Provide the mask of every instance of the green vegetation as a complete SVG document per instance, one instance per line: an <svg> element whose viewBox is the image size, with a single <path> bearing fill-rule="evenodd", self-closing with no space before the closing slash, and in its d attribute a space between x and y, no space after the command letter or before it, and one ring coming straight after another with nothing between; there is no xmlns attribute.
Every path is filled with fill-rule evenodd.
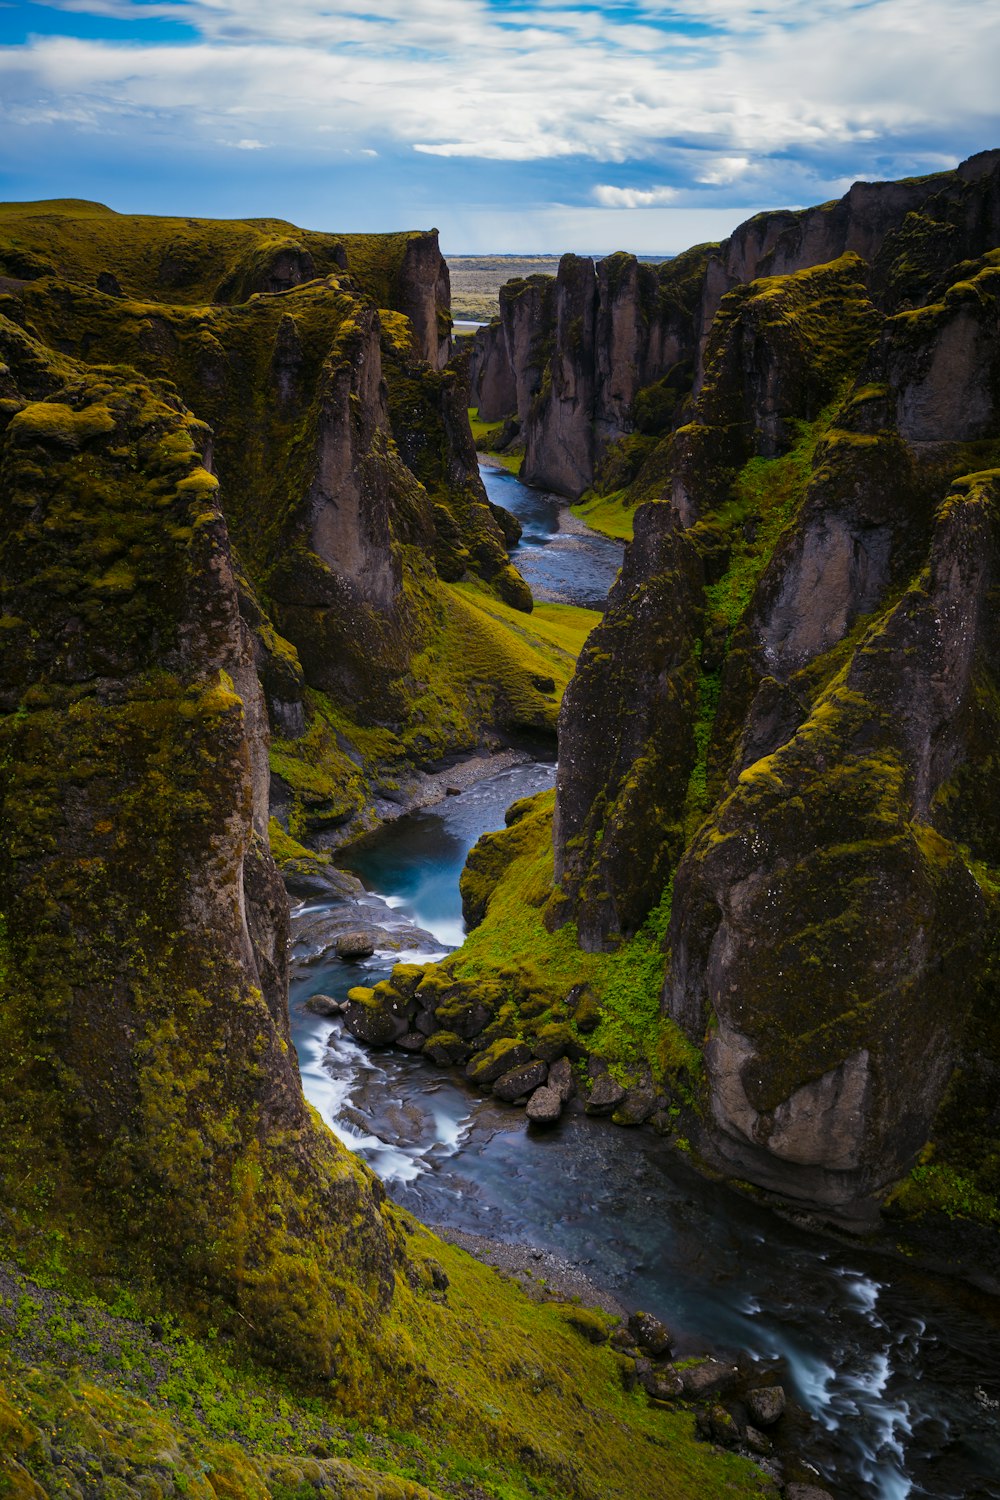
<svg viewBox="0 0 1000 1500"><path fill-rule="evenodd" d="M613 953L586 953L579 948L575 926L570 922L550 932L544 914L554 890L552 835L553 792L516 804L509 812L510 826L498 834L486 835L475 848L462 878L463 898L484 914L458 951L435 971L475 993L487 984L496 995L497 1011L508 1035L534 1038L554 1023L567 1024L577 1042L609 1063L614 1076L627 1085L635 1081L644 1064L651 1066L654 1080L689 1099L699 1074L699 1058L675 1025L661 1014L660 1000L667 958L664 945L670 914L670 890L636 936ZM599 1017L596 1029L580 1030L581 1013L566 1006L569 995L579 985L588 988Z"/></svg>
<svg viewBox="0 0 1000 1500"><path fill-rule="evenodd" d="M321 1389L300 1388L246 1359L216 1331L193 1337L168 1316L139 1322L123 1297L116 1307L64 1295L12 1273L0 1275L7 1297L0 1305L0 1485L8 1496L34 1496L33 1480L55 1495L74 1480L113 1495L130 1486L150 1496L192 1495L214 1500L282 1500L316 1493L369 1500L428 1500L467 1496L471 1483L486 1500L640 1497L647 1481L692 1500L706 1491L742 1500L774 1494L766 1479L743 1460L721 1454L694 1440L691 1414L656 1409L622 1385L618 1355L590 1344L577 1328L585 1314L573 1305L529 1302L516 1286L409 1224L414 1287L400 1286L406 1324L398 1356L411 1365L418 1406L404 1413L383 1402L377 1389L356 1413L342 1409Z"/></svg>
<svg viewBox="0 0 1000 1500"><path fill-rule="evenodd" d="M519 448L514 451L500 451L497 446L503 431L503 424L489 424L479 419L478 408L470 407L468 411L470 426L477 451L488 454L500 464L515 474L519 473L523 456L523 450Z"/></svg>
<svg viewBox="0 0 1000 1500"><path fill-rule="evenodd" d="M611 493L595 495L589 492L571 507L572 512L594 530L613 539L627 541L632 539L635 507L640 502L630 497L627 489Z"/></svg>

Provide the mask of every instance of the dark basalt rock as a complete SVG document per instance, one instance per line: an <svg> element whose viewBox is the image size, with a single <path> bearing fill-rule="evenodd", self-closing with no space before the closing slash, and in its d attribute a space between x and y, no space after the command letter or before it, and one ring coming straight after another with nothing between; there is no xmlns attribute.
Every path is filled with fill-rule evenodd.
<svg viewBox="0 0 1000 1500"><path fill-rule="evenodd" d="M547 1086L557 1092L563 1104L567 1103L576 1091L576 1082L569 1059L562 1057L550 1065L547 1080Z"/></svg>
<svg viewBox="0 0 1000 1500"><path fill-rule="evenodd" d="M604 1074L594 1082L586 1099L585 1108L586 1113L592 1115L610 1114L624 1099L627 1091L609 1074Z"/></svg>
<svg viewBox="0 0 1000 1500"><path fill-rule="evenodd" d="M739 1381L739 1372L736 1367L727 1365L710 1358L693 1365L688 1366L679 1372L685 1393L695 1399L724 1392L733 1389Z"/></svg>
<svg viewBox="0 0 1000 1500"><path fill-rule="evenodd" d="M786 1407L786 1396L783 1388L779 1384L755 1389L748 1392L746 1399L747 1409L753 1421L761 1427L769 1427L775 1424L784 1414Z"/></svg>
<svg viewBox="0 0 1000 1500"><path fill-rule="evenodd" d="M563 1106L563 1099L557 1090L547 1085L535 1089L527 1103L526 1112L528 1120L537 1125L553 1125L559 1120Z"/></svg>
<svg viewBox="0 0 1000 1500"><path fill-rule="evenodd" d="M367 1046L376 1048L390 1046L409 1031L408 1006L401 1003L398 998L385 993L379 994L379 987L373 990L365 987L356 987L349 991L343 1012L344 1024L355 1038Z"/></svg>
<svg viewBox="0 0 1000 1500"><path fill-rule="evenodd" d="M996 674L1000 423L1000 153L986 153L953 172L898 185L856 185L839 205L752 220L707 259L695 394L675 432L658 447L658 503L639 508L624 568L563 703L554 836L557 889L544 914L550 928L574 921L583 948L612 949L652 921L669 955L662 1009L703 1055L705 1088L692 1134L703 1157L721 1170L853 1227L870 1226L892 1185L894 1223L916 1214L928 1244L934 1236L932 1199L906 1175L929 1137L944 1154L940 1172L979 1173L995 1138L987 1104L1000 1062L991 1015L996 990L995 899L1000 831L984 769L1000 727ZM988 1148L971 1152L966 1110ZM657 1128L671 1129L668 1114L653 1107ZM985 1203L996 1183L982 1175Z"/></svg>
<svg viewBox="0 0 1000 1500"><path fill-rule="evenodd" d="M526 1043L506 1038L501 1038L473 1057L466 1070L466 1077L481 1087L491 1085L505 1073L532 1063L531 1050ZM539 1082L544 1081L545 1075L544 1069Z"/></svg>
<svg viewBox="0 0 1000 1500"><path fill-rule="evenodd" d="M668 1357L671 1349L672 1339L669 1331L664 1323L651 1314L640 1311L630 1314L628 1321L628 1329L638 1347L656 1359Z"/></svg>
<svg viewBox="0 0 1000 1500"><path fill-rule="evenodd" d="M472 1052L472 1045L452 1032L437 1032L427 1041L423 1050L423 1054L430 1057L438 1066L460 1066L467 1062Z"/></svg>
<svg viewBox="0 0 1000 1500"><path fill-rule="evenodd" d="M374 935L371 931L355 929L337 936L335 950L338 957L347 961L362 959L371 956L375 951L376 944Z"/></svg>
<svg viewBox="0 0 1000 1500"><path fill-rule="evenodd" d="M547 1074L547 1065L543 1062L536 1060L527 1062L504 1073L493 1082L492 1089L494 1096L506 1102L512 1102L532 1093L545 1082Z"/></svg>
<svg viewBox="0 0 1000 1500"><path fill-rule="evenodd" d="M341 1015L343 1007L343 1002L321 993L312 995L305 1003L305 1009L315 1014L329 1017Z"/></svg>

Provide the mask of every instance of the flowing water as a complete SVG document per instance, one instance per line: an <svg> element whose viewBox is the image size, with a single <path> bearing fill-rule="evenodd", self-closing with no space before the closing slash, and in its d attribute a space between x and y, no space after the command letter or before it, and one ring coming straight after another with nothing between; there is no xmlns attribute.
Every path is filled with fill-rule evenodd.
<svg viewBox="0 0 1000 1500"><path fill-rule="evenodd" d="M538 600L572 603L603 610L622 560L623 544L596 534L571 514L567 504L557 496L528 487L507 470L483 465L480 472L490 499L515 514L522 525L522 539L510 555Z"/></svg>
<svg viewBox="0 0 1000 1500"><path fill-rule="evenodd" d="M342 997L354 983L375 983L399 960L439 957L462 936L458 877L468 850L482 832L500 827L509 802L553 784L554 767L533 762L504 772L439 805L390 824L350 854L350 869L441 943L422 954L377 954L363 964L326 963L310 970L291 986L291 1017L307 1095L345 1144L368 1160L395 1199L429 1223L536 1245L574 1263L627 1304L655 1311L675 1330L679 1353L746 1350L755 1360L783 1359L785 1385L816 1422L806 1446L824 1481L839 1496L875 1500L1000 1500L1000 1304L952 1281L808 1232L696 1175L658 1137L582 1116L568 1116L550 1133L527 1132L523 1114L475 1094L460 1076L398 1052L366 1053L340 1027L304 1011L304 1000L320 991Z"/></svg>

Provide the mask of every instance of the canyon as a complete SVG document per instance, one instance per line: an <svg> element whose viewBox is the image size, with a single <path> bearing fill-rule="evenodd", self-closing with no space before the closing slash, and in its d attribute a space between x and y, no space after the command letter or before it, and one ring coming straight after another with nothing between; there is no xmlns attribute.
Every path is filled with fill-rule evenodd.
<svg viewBox="0 0 1000 1500"><path fill-rule="evenodd" d="M332 1403L337 1422L389 1422L421 1447L415 1478L394 1436L375 1475L372 1440L340 1425L294 1472L332 1494L457 1494L461 1463L483 1465L483 1480L582 1496L793 1492L808 1476L752 1464L738 1441L695 1442L692 1411L630 1382L629 1339L522 1292L424 1230L304 1101L287 1013L289 890L345 894L337 853L497 754L559 756L554 788L519 799L470 852L461 883L468 939L450 955L406 962L346 995L345 1025L369 1047L402 1044L502 1099L528 1104L564 1073L586 1112L655 1131L696 1166L797 1215L972 1276L993 1292L1000 1276L997 1004L997 513L1000 466L1000 152L984 152L953 171L898 184L859 183L833 205L755 217L728 239L657 264L573 256L502 289L498 319L458 350L450 337L448 273L434 234L319 235L282 222L136 218L77 201L0 206L0 463L6 524L0 555L3 630L0 1092L3 1254L42 1284L111 1299L123 1285L141 1317L171 1318ZM628 547L605 608L533 593L515 565L523 525L481 481L469 406L484 444ZM42 1462L32 1423L9 1422L5 1462L26 1495ZM271 1450L253 1453L241 1493L289 1493Z"/></svg>

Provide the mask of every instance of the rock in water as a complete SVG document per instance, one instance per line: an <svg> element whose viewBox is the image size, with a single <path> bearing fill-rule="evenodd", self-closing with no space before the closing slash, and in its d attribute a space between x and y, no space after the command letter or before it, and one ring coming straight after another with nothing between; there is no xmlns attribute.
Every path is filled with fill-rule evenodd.
<svg viewBox="0 0 1000 1500"><path fill-rule="evenodd" d="M563 1103L560 1093L552 1087L545 1086L534 1089L526 1107L526 1114L530 1122L541 1125L550 1125L557 1122L561 1114Z"/></svg>
<svg viewBox="0 0 1000 1500"><path fill-rule="evenodd" d="M339 935L336 941L335 950L338 957L347 961L360 960L371 956L375 951L375 936L370 931L355 929Z"/></svg>
<svg viewBox="0 0 1000 1500"><path fill-rule="evenodd" d="M567 1103L575 1092L576 1084L571 1065L567 1058L563 1057L550 1065L547 1082L547 1086L557 1092L563 1104Z"/></svg>
<svg viewBox="0 0 1000 1500"><path fill-rule="evenodd" d="M327 1017L339 1016L343 1009L343 1002L322 993L311 996L305 1003L305 1009L315 1014Z"/></svg>
<svg viewBox="0 0 1000 1500"><path fill-rule="evenodd" d="M627 1091L609 1074L603 1074L595 1082L586 1101L585 1108L586 1113L592 1115L610 1114L624 1099Z"/></svg>
<svg viewBox="0 0 1000 1500"><path fill-rule="evenodd" d="M547 1065L539 1060L534 1060L523 1064L501 1075L493 1084L493 1095L506 1102L511 1102L531 1093L546 1081Z"/></svg>
<svg viewBox="0 0 1000 1500"><path fill-rule="evenodd" d="M779 1384L750 1390L746 1398L747 1409L753 1421L762 1427L768 1427L776 1423L784 1414L786 1407L786 1397L784 1389Z"/></svg>

